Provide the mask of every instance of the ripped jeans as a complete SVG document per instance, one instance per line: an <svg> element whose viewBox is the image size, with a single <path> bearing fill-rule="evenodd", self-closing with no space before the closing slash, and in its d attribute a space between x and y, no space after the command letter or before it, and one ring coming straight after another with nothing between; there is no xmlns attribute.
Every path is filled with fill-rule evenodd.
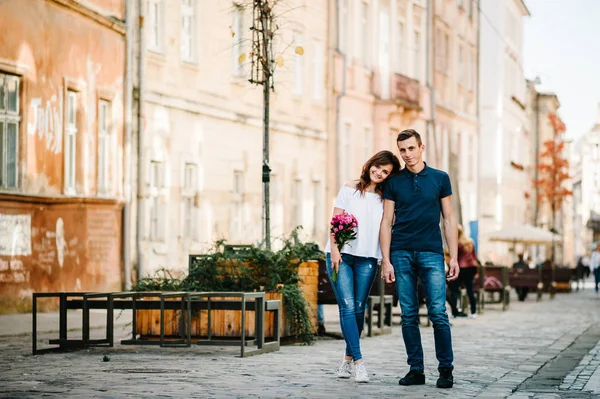
<svg viewBox="0 0 600 399"><path fill-rule="evenodd" d="M346 343L346 356L352 357L354 361L362 360L362 355L360 349L360 336L364 327L366 302L378 270L376 258L368 258L346 254L342 254L342 261L339 268L337 283L331 283L338 303L340 318L341 329ZM326 262L328 274L331 280L332 264L330 254L327 252Z"/></svg>

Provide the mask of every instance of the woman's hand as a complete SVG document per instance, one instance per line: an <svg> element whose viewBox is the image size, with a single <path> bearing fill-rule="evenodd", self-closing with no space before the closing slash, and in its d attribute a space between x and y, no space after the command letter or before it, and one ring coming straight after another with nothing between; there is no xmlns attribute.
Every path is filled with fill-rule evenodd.
<svg viewBox="0 0 600 399"><path fill-rule="evenodd" d="M341 252L332 250L330 255L331 259L332 267L332 271L334 271L339 274L339 267L342 261L342 258L340 253Z"/></svg>

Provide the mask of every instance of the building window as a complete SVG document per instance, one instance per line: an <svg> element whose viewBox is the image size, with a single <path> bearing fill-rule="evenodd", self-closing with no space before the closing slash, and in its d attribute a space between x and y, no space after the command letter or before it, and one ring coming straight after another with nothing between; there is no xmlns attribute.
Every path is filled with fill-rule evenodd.
<svg viewBox="0 0 600 399"><path fill-rule="evenodd" d="M313 47L314 51L313 58L313 99L319 101L323 99L324 89L324 50L322 42L318 40L316 40Z"/></svg>
<svg viewBox="0 0 600 399"><path fill-rule="evenodd" d="M345 123L344 126L343 137L341 138L342 150L341 158L342 158L341 166L342 170L341 176L343 177L343 181L339 183L344 184L349 180L353 173L352 166L353 162L352 151L352 125L349 123Z"/></svg>
<svg viewBox="0 0 600 399"><path fill-rule="evenodd" d="M593 146L592 153L592 157L593 161L597 161L600 160L600 144L596 144Z"/></svg>
<svg viewBox="0 0 600 399"><path fill-rule="evenodd" d="M162 49L162 23L163 17L162 0L147 0L147 17L148 25L147 23L148 35L148 49L153 51L160 52Z"/></svg>
<svg viewBox="0 0 600 399"><path fill-rule="evenodd" d="M236 76L243 76L245 73L245 61L243 57L245 45L244 10L243 6L234 3L233 11L232 32L232 73Z"/></svg>
<svg viewBox="0 0 600 399"><path fill-rule="evenodd" d="M97 176L98 194L105 194L108 192L109 152L110 128L110 103L104 100L100 100L98 106L98 155Z"/></svg>
<svg viewBox="0 0 600 399"><path fill-rule="evenodd" d="M19 105L19 91L20 81L19 77L0 73L0 188L17 188L18 182L18 141L19 123L21 119Z"/></svg>
<svg viewBox="0 0 600 399"><path fill-rule="evenodd" d="M151 161L150 165L149 192L149 203L150 207L149 212L150 217L149 232L149 237L151 241L160 241L164 240L165 234L164 235L165 221L164 203L161 199L161 192L165 185L164 182L164 166L163 162L155 161Z"/></svg>
<svg viewBox="0 0 600 399"><path fill-rule="evenodd" d="M183 211L183 227L182 232L183 236L195 240L197 239L197 224L194 200L197 192L197 165L193 163L185 163L184 170L184 177L182 193Z"/></svg>
<svg viewBox="0 0 600 399"><path fill-rule="evenodd" d="M66 114L66 141L64 158L65 162L64 176L65 184L65 194L75 194L76 176L77 144L77 135L78 131L77 120L77 99L78 93L74 91L69 90L67 91Z"/></svg>
<svg viewBox="0 0 600 399"><path fill-rule="evenodd" d="M373 154L373 141L372 130L370 127L366 127L364 130L363 145L363 162L366 162Z"/></svg>
<svg viewBox="0 0 600 399"><path fill-rule="evenodd" d="M234 171L233 180L233 187L232 200L233 210L231 229L231 238L234 240L241 240L242 238L244 218L243 219L244 196L245 189L244 182L244 173L241 171Z"/></svg>
<svg viewBox="0 0 600 399"><path fill-rule="evenodd" d="M457 72L457 80L458 84L462 86L464 81L465 70L464 55L463 46L459 44L458 49L458 59L457 63L458 63L457 67L458 71Z"/></svg>
<svg viewBox="0 0 600 399"><path fill-rule="evenodd" d="M417 80L421 80L423 75L422 74L422 60L421 37L421 33L415 29L414 36L414 50L415 48L414 57L414 76Z"/></svg>
<svg viewBox="0 0 600 399"><path fill-rule="evenodd" d="M464 1L462 0L457 0L457 6L461 8L463 8L464 4L463 5Z"/></svg>
<svg viewBox="0 0 600 399"><path fill-rule="evenodd" d="M370 37L371 32L370 27L370 9L369 0L363 0L361 3L361 11L359 16L360 48L359 52L359 56L363 63L368 66L369 64L369 59Z"/></svg>
<svg viewBox="0 0 600 399"><path fill-rule="evenodd" d="M322 237L317 237L319 231L321 231L323 223L322 207L321 192L321 181L313 181L313 233L313 237L316 241Z"/></svg>
<svg viewBox="0 0 600 399"><path fill-rule="evenodd" d="M292 201L293 207L292 211L293 221L293 228L304 225L303 224L302 201L303 197L302 188L302 180L298 179L295 179L292 185Z"/></svg>
<svg viewBox="0 0 600 399"><path fill-rule="evenodd" d="M404 46L405 46L404 42L405 28L404 22L398 21L397 27L396 42L396 73L404 73L406 63L405 62L405 56L406 58L405 51Z"/></svg>
<svg viewBox="0 0 600 399"><path fill-rule="evenodd" d="M183 61L191 62L195 61L196 52L195 49L196 43L195 39L196 23L195 0L182 0L181 11L181 57Z"/></svg>
<svg viewBox="0 0 600 399"><path fill-rule="evenodd" d="M298 47L303 47L303 38L301 34L297 33L296 32L294 41L296 49L294 55L294 79L293 94L298 95L302 95L303 91L304 58L301 51L298 51Z"/></svg>
<svg viewBox="0 0 600 399"><path fill-rule="evenodd" d="M349 0L339 0L338 5L338 47L343 53L347 53L349 40L349 29L350 17Z"/></svg>

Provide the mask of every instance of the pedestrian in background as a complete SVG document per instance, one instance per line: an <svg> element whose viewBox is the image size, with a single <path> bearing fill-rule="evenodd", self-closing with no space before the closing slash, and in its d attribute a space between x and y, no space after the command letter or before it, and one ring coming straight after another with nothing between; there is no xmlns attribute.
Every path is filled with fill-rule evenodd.
<svg viewBox="0 0 600 399"><path fill-rule="evenodd" d="M337 371L337 378L350 378L355 366L355 382L369 382L369 377L364 364L360 348L360 337L364 324L366 301L377 273L378 261L382 258L379 242L379 231L383 213L382 184L391 175L399 173L400 163L397 157L390 151L380 151L364 164L359 180L349 182L340 190L334 204L333 216L346 212L355 216L357 220L357 237L339 250L335 240L335 235L331 234L325 250L327 269L338 305L342 332L346 345L345 355L341 365ZM334 269L337 273L337 280L331 278Z"/></svg>
<svg viewBox="0 0 600 399"><path fill-rule="evenodd" d="M474 278L477 273L479 264L476 255L474 242L471 238L464 234L463 228L460 224L458 227L458 260L460 271L457 279L448 283L451 293L451 306L453 317L467 317L467 315L458 309L457 305L460 294L460 289L463 283L466 289L470 304L470 311L469 318L475 318L477 315L477 303L473 287L473 282Z"/></svg>
<svg viewBox="0 0 600 399"><path fill-rule="evenodd" d="M438 388L451 388L453 384L453 354L450 325L446 309L446 283L459 277L459 269L457 249L458 240L457 226L452 207L452 190L449 176L445 172L429 167L423 160L424 145L418 132L409 128L397 136L397 145L401 156L406 165L399 175L393 176L386 182L384 192L384 212L380 236L382 255L382 278L388 283L395 282L402 314L402 332L410 368L406 376L399 380L400 385L425 385L424 362L419 323L419 304L417 278L419 278L425 295L428 314L433 326L439 377L436 384ZM445 270L442 238L439 225L440 213L443 217L445 237L450 255L448 275Z"/></svg>
<svg viewBox="0 0 600 399"><path fill-rule="evenodd" d="M599 294L600 276L600 240L596 246L595 250L592 253L590 262L593 275L594 275L594 288L596 293Z"/></svg>

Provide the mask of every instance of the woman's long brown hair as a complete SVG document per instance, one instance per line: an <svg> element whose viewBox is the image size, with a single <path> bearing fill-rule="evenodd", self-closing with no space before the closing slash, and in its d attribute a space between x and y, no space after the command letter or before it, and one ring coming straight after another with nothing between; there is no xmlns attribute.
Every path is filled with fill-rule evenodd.
<svg viewBox="0 0 600 399"><path fill-rule="evenodd" d="M389 176L396 174L400 172L400 163L397 157L390 151L385 150L379 152L374 155L363 165L359 181L356 186L357 190L363 194L371 182L370 175L370 168L373 166L379 166L392 165L392 169ZM376 185L375 192L381 196L383 194L382 185L383 182Z"/></svg>

